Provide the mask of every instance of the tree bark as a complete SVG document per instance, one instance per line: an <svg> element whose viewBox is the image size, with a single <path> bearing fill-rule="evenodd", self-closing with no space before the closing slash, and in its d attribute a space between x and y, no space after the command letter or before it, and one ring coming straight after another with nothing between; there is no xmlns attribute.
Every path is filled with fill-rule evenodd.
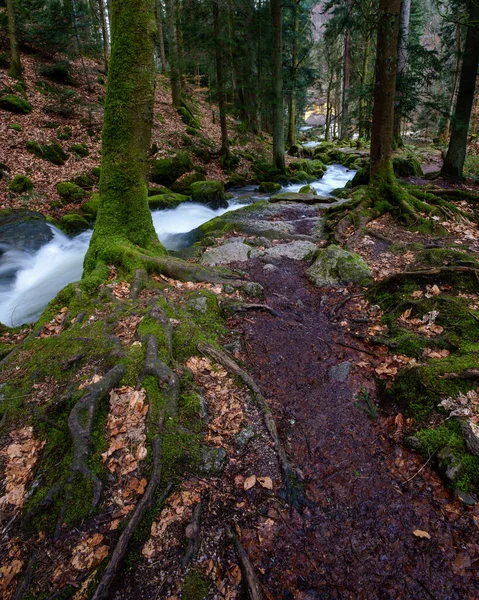
<svg viewBox="0 0 479 600"><path fill-rule="evenodd" d="M479 60L479 0L470 0L469 5L469 25L468 25L456 104L451 126L451 136L445 160L441 172L443 176L455 178L462 178L464 162L466 153L467 137L474 97Z"/></svg>
<svg viewBox="0 0 479 600"><path fill-rule="evenodd" d="M171 83L172 99L173 106L177 108L181 105L181 89L177 34L177 16L175 0L165 0L166 22L168 35L169 49L170 81Z"/></svg>
<svg viewBox="0 0 479 600"><path fill-rule="evenodd" d="M292 48L291 71L291 89L288 106L288 124L287 145L290 146L295 144L296 140L295 130L296 126L296 85L298 66L298 47L299 25L299 0L293 0L293 37Z"/></svg>
<svg viewBox="0 0 479 600"><path fill-rule="evenodd" d="M361 79L361 95L359 99L358 117L359 135L360 138L366 137L365 113L364 109L365 105L364 97L366 84L368 76L368 71L370 52L371 38L369 34L367 34L365 40L365 46L363 52Z"/></svg>
<svg viewBox="0 0 479 600"><path fill-rule="evenodd" d="M20 79L22 75L22 71L16 24L14 0L7 0L7 6L8 30L10 43L11 59L10 66L8 74L13 78Z"/></svg>
<svg viewBox="0 0 479 600"><path fill-rule="evenodd" d="M398 52L397 72L396 81L399 85L397 90L396 107L394 114L394 144L397 146L402 146L401 129L401 125L403 114L402 100L404 93L401 82L406 70L407 58L407 50L409 34L409 24L410 18L411 0L402 0L400 19L400 28Z"/></svg>
<svg viewBox="0 0 479 600"><path fill-rule="evenodd" d="M373 117L372 122L370 160L371 158L371 183L385 181L394 178L392 163L393 137L394 107L396 80L398 46L401 0L380 0L375 79Z"/></svg>
<svg viewBox="0 0 479 600"><path fill-rule="evenodd" d="M226 158L229 154L229 146L226 116L225 89L224 86L223 61L224 49L221 36L221 30L219 4L219 0L213 0L212 4L213 10L213 19L215 43L216 71L217 78L218 98L220 122L221 134L221 146L220 155Z"/></svg>
<svg viewBox="0 0 479 600"><path fill-rule="evenodd" d="M340 139L347 139L349 136L349 103L350 83L351 61L351 31L348 23L345 35L344 43L343 66L343 84L342 103L341 118ZM348 0L348 20L349 20L352 4L352 0Z"/></svg>
<svg viewBox="0 0 479 600"><path fill-rule="evenodd" d="M161 73L165 73L167 68L164 39L162 19L163 19L163 13L162 9L161 0L156 0L155 8L156 10L156 18L158 30L158 43L161 65Z"/></svg>
<svg viewBox="0 0 479 600"><path fill-rule="evenodd" d="M136 251L140 248L159 253L164 252L154 229L147 199L148 152L150 147L155 85L155 71L154 54L156 31L154 0L111 0L111 22L112 50L107 83L102 140L102 150L99 211L89 249L84 264L84 274L88 275L101 264L120 261L130 251Z"/></svg>
<svg viewBox="0 0 479 600"><path fill-rule="evenodd" d="M105 12L104 0L98 0L99 16L102 33L103 46L105 66L105 71L108 72L108 66L110 51L110 47Z"/></svg>
<svg viewBox="0 0 479 600"><path fill-rule="evenodd" d="M271 10L272 29L273 37L272 70L273 90L272 105L273 137L273 163L276 168L284 173L285 169L284 142L283 107L283 83L282 60L282 13L281 0L271 0L270 6Z"/></svg>

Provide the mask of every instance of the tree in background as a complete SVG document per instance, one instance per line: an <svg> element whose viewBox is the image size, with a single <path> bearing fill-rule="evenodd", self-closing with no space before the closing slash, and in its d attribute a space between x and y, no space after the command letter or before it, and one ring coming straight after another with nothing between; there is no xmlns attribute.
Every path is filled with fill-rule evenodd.
<svg viewBox="0 0 479 600"><path fill-rule="evenodd" d="M9 71L9 75L17 79L21 79L22 72L17 31L14 0L7 0L6 4L7 8L8 27L10 46L11 58Z"/></svg>
<svg viewBox="0 0 479 600"><path fill-rule="evenodd" d="M276 168L281 171L285 172L284 137L284 120L283 97L282 33L282 13L281 0L270 0L271 8L271 18L273 35L272 54L272 75L273 83L272 106L273 159L273 163Z"/></svg>

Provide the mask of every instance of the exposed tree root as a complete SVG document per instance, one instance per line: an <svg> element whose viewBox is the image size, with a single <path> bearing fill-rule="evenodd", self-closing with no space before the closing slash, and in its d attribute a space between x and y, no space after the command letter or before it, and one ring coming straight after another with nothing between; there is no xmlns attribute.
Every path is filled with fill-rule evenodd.
<svg viewBox="0 0 479 600"><path fill-rule="evenodd" d="M129 299L136 299L142 289L146 285L148 278L146 271L142 269L137 269L135 272L132 284L130 290Z"/></svg>
<svg viewBox="0 0 479 600"><path fill-rule="evenodd" d="M397 272L390 276L381 280L381 286L386 287L394 284L398 285L406 279L415 278L423 278L435 277L443 275L448 275L456 273L459 274L471 274L479 284L479 269L477 269L472 267L456 265L458 266L449 266L435 267L428 269Z"/></svg>
<svg viewBox="0 0 479 600"><path fill-rule="evenodd" d="M267 430L273 440L283 475L283 489L280 494L290 505L301 511L307 503L304 493L303 487L303 477L301 473L291 465L283 448L271 410L268 405L255 381L231 358L225 353L204 342L198 342L198 349L199 351L211 357L220 363L229 371L240 378L247 386L253 394L254 399L262 411L265 424Z"/></svg>
<svg viewBox="0 0 479 600"><path fill-rule="evenodd" d="M265 304L255 303L229 303L226 308L229 314L236 313L245 312L251 310L256 310L261 311L268 312L274 316L278 317L282 317L281 313L280 313L269 306Z"/></svg>
<svg viewBox="0 0 479 600"><path fill-rule="evenodd" d="M248 595L251 600L261 600L262 598L261 587L257 575L251 562L237 535L230 529L228 532L228 536L232 542L236 552L247 588Z"/></svg>
<svg viewBox="0 0 479 600"><path fill-rule="evenodd" d="M189 538L187 549L182 561L183 568L186 568L192 560L194 560L198 552L200 544L200 526L202 507L202 503L201 501L194 507L189 528L188 538Z"/></svg>

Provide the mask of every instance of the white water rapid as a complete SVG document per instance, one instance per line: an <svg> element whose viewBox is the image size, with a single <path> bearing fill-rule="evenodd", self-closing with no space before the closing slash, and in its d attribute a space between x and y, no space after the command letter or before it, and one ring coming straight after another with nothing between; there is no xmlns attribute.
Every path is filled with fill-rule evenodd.
<svg viewBox="0 0 479 600"><path fill-rule="evenodd" d="M35 252L22 251L7 247L0 248L0 322L10 327L32 322L36 320L50 300L66 285L81 278L83 261L92 232L86 231L73 238L68 237L56 228L52 227L53 239ZM153 211L152 215L155 228L161 241L169 251L187 247L191 242L187 234L206 222L228 211L236 210L250 203L252 199L265 199L265 195L253 194L253 186L232 191L240 198L231 201L229 207L215 210L196 203L184 203L174 209ZM335 188L342 187L353 177L354 172L339 165L330 165L322 179L311 184L316 188L319 194L326 195ZM291 185L281 191L298 191L302 185ZM249 197L244 201L245 191Z"/></svg>

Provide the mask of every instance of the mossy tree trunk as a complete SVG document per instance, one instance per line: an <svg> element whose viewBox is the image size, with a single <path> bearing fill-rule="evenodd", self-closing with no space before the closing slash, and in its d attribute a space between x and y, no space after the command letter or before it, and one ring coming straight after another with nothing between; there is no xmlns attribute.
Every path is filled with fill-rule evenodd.
<svg viewBox="0 0 479 600"><path fill-rule="evenodd" d="M7 6L8 29L10 45L11 59L10 66L8 74L16 79L20 79L22 75L22 71L16 24L14 0L7 0L6 4Z"/></svg>
<svg viewBox="0 0 479 600"><path fill-rule="evenodd" d="M378 184L395 181L392 163L394 111L398 48L398 44L401 0L380 0L377 47L374 99L371 139L371 183Z"/></svg>
<svg viewBox="0 0 479 600"><path fill-rule="evenodd" d="M168 36L169 62L172 97L173 106L177 108L181 105L181 94L180 67L178 51L177 24L177 17L176 4L175 0L166 0L165 3L166 17L166 21Z"/></svg>
<svg viewBox="0 0 479 600"><path fill-rule="evenodd" d="M273 163L276 168L284 173L285 169L284 140L283 105L283 87L282 56L282 13L281 0L270 0L273 38L272 59L272 78L273 82L272 113L273 153Z"/></svg>
<svg viewBox="0 0 479 600"><path fill-rule="evenodd" d="M343 63L343 79L342 102L340 133L340 139L345 139L349 138L349 124L350 126L349 111L350 81L351 77L351 32L349 23L347 22L344 42ZM348 20L352 7L352 0L348 0Z"/></svg>
<svg viewBox="0 0 479 600"><path fill-rule="evenodd" d="M85 275L89 274L101 263L118 263L129 249L140 248L153 253L161 253L162 247L155 232L148 204L146 178L148 170L148 153L150 145L153 114L155 79L154 51L156 31L154 0L111 0L111 16L112 50L108 76L102 137L102 151L99 211L89 249L84 263Z"/></svg>
<svg viewBox="0 0 479 600"><path fill-rule="evenodd" d="M403 106L404 86L403 79L406 71L407 59L407 51L409 35L409 26L410 18L411 0L403 0L401 5L400 22L400 30L398 52L396 89L396 109L394 113L394 145L401 148L403 145L401 134L401 127L403 115Z"/></svg>
<svg viewBox="0 0 479 600"><path fill-rule="evenodd" d="M464 162L466 153L467 137L474 97L479 61L479 0L469 0L469 21L468 25L456 104L451 126L451 136L445 160L441 172L444 177L462 178Z"/></svg>
<svg viewBox="0 0 479 600"><path fill-rule="evenodd" d="M298 48L299 26L299 0L293 0L292 6L293 16L293 36L292 45L291 68L291 79L290 86L291 88L288 105L288 122L287 145L290 146L296 144L296 87L298 67Z"/></svg>
<svg viewBox="0 0 479 600"><path fill-rule="evenodd" d="M227 159L229 155L229 146L226 116L226 112L225 89L223 67L224 51L224 47L222 39L222 29L220 21L221 17L218 0L213 0L212 4L215 45L216 71L217 81L218 98L221 134L221 148L220 153L221 157Z"/></svg>

